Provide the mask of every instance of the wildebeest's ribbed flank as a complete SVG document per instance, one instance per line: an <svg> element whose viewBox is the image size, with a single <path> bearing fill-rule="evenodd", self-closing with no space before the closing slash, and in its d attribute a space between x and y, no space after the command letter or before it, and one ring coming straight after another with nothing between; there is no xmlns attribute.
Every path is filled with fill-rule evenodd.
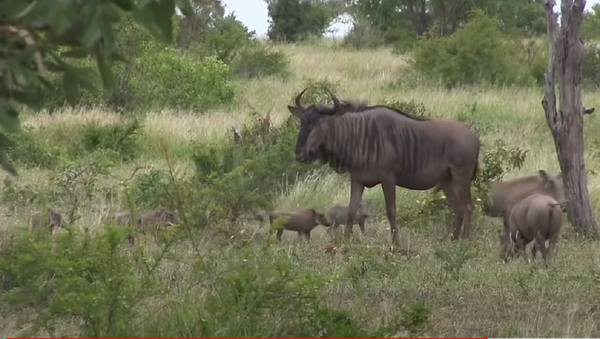
<svg viewBox="0 0 600 339"><path fill-rule="evenodd" d="M318 105L302 106L299 99L306 89L295 98L297 107L287 106L291 113L300 119L301 124L295 151L297 161L307 163L320 159L327 163L338 173L349 172L351 181L351 196L347 220L354 220L364 188L382 184L386 205L386 212L390 225L393 243L397 244L396 224L395 185L414 190L427 190L435 187L443 190L455 215L453 238L457 239L462 231L462 238L470 238L470 225L473 207L470 191L471 182L477 173L480 145L479 138L468 126L454 119L416 117L383 105L369 106L340 100L332 94L333 107Z"/></svg>

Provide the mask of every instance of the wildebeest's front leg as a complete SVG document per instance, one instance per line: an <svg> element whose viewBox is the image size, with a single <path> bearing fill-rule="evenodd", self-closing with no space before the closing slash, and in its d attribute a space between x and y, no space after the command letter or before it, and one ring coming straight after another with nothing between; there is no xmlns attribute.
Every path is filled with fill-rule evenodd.
<svg viewBox="0 0 600 339"><path fill-rule="evenodd" d="M381 183L383 191L386 205L386 212L387 218L389 222L392 241L392 246L398 246L398 234L396 224L396 187L394 181L386 181Z"/></svg>
<svg viewBox="0 0 600 339"><path fill-rule="evenodd" d="M348 236L352 233L353 224L354 225L360 201L362 197L364 190L364 185L358 181L351 178L351 196L348 211L345 234Z"/></svg>
<svg viewBox="0 0 600 339"><path fill-rule="evenodd" d="M282 235L284 231L284 230L285 229L281 228L277 230L276 236L278 241L281 242Z"/></svg>

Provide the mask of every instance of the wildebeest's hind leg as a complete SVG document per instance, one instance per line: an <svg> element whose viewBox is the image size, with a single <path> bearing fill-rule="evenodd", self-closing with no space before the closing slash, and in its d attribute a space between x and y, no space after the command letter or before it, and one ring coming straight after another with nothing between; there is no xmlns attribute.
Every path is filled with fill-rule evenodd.
<svg viewBox="0 0 600 339"><path fill-rule="evenodd" d="M362 197L364 189L364 185L361 183L351 178L351 195L350 202L348 207L348 211L345 234L347 238L352 232L353 224L354 226L356 216L360 201Z"/></svg>
<svg viewBox="0 0 600 339"><path fill-rule="evenodd" d="M359 228L360 227L362 235L363 234L365 234L365 220L366 219L362 218L358 221Z"/></svg>
<svg viewBox="0 0 600 339"><path fill-rule="evenodd" d="M381 183L384 195L386 207L386 214L390 225L390 229L392 241L392 246L398 245L398 233L396 223L396 187L394 182L387 181Z"/></svg>
<svg viewBox="0 0 600 339"><path fill-rule="evenodd" d="M446 197L447 202L453 214L453 225L452 227L453 231L452 236L452 240L458 240L460 235L461 227L463 219L462 207L456 191L456 186L454 182L445 182L440 185Z"/></svg>

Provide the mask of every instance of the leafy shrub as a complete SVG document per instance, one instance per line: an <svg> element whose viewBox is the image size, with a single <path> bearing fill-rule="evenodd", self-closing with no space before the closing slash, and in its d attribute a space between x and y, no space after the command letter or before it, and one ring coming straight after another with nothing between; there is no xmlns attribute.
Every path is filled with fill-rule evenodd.
<svg viewBox="0 0 600 339"><path fill-rule="evenodd" d="M247 78L257 78L276 75L285 78L290 75L290 69L289 60L283 52L266 49L260 42L253 42L252 44L240 50L237 58L232 61L231 65L232 71L235 75Z"/></svg>
<svg viewBox="0 0 600 339"><path fill-rule="evenodd" d="M600 47L594 42L590 42L585 44L586 54L583 64L583 82L584 86L591 88L596 88L600 87Z"/></svg>
<svg viewBox="0 0 600 339"><path fill-rule="evenodd" d="M295 42L306 39L312 36L322 36L333 18L332 13L326 4L319 2L314 2L295 0L270 0L268 3L268 12L270 19L270 24L267 34L270 40L275 41Z"/></svg>
<svg viewBox="0 0 600 339"><path fill-rule="evenodd" d="M44 135L44 126L37 129L26 125L21 133L8 135L11 142L7 150L8 157L14 162L25 167L37 167L47 169L53 169L58 165L60 158L60 146L57 145L53 146L41 137Z"/></svg>
<svg viewBox="0 0 600 339"><path fill-rule="evenodd" d="M235 95L234 86L230 79L230 68L216 57L206 57L199 61L186 54L171 48L163 47L155 43L148 43L142 54L139 66L132 78L132 85L136 94L139 109L153 109L166 107L204 111L208 109L232 103Z"/></svg>
<svg viewBox="0 0 600 339"><path fill-rule="evenodd" d="M99 150L108 150L113 151L117 154L118 160L125 161L131 161L139 155L140 146L139 142L143 134L143 128L137 119L127 122L121 122L110 124L103 124L96 122L91 122L82 126L82 130L80 131L70 148L71 153L74 159L78 158L83 154Z"/></svg>
<svg viewBox="0 0 600 339"><path fill-rule="evenodd" d="M308 88L300 100L306 105L316 103L331 104L331 97L328 90L335 94L336 90L339 86L339 83L331 80L327 78L320 79L316 79L308 77L303 77L303 85L301 89ZM294 93L290 101L293 102L298 93ZM300 89L298 92L302 90Z"/></svg>
<svg viewBox="0 0 600 339"><path fill-rule="evenodd" d="M533 81L518 53L519 48L516 42L501 34L494 19L483 14L479 11L475 11L471 19L454 33L447 37L440 37L434 28L419 41L414 52L414 67L423 74L440 79L445 86L452 87L458 85L473 84L520 85L529 84Z"/></svg>

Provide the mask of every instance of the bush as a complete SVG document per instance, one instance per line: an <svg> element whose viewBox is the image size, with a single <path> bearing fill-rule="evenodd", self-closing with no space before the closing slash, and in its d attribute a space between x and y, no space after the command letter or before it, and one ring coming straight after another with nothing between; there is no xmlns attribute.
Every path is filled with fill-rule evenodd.
<svg viewBox="0 0 600 339"><path fill-rule="evenodd" d="M175 108L196 110L202 112L208 109L233 103L235 97L234 86L230 79L230 68L216 57L206 57L199 61L186 54L171 48L163 47L151 42L145 48L141 55L139 65L132 77L131 81L136 97L138 108L148 110L168 107Z"/></svg>
<svg viewBox="0 0 600 339"><path fill-rule="evenodd" d="M255 78L274 75L285 77L289 74L289 60L284 53L270 50L257 39L254 32L250 32L244 24L237 19L233 13L223 18L215 19L213 24L197 34L197 43L189 46L189 52L199 56L215 56L229 66L233 75L245 78Z"/></svg>
<svg viewBox="0 0 600 339"><path fill-rule="evenodd" d="M267 34L270 40L275 41L295 42L306 39L313 36L322 36L333 18L333 14L326 4L318 2L312 2L296 0L272 0L268 2L268 12L270 19L270 24Z"/></svg>
<svg viewBox="0 0 600 339"><path fill-rule="evenodd" d="M447 37L440 37L434 28L419 41L414 52L414 67L419 71L428 76L437 78L448 87L470 84L519 85L531 84L533 80L527 68L526 63L521 60L518 43L501 34L494 19L476 11L470 20L453 34Z"/></svg>

